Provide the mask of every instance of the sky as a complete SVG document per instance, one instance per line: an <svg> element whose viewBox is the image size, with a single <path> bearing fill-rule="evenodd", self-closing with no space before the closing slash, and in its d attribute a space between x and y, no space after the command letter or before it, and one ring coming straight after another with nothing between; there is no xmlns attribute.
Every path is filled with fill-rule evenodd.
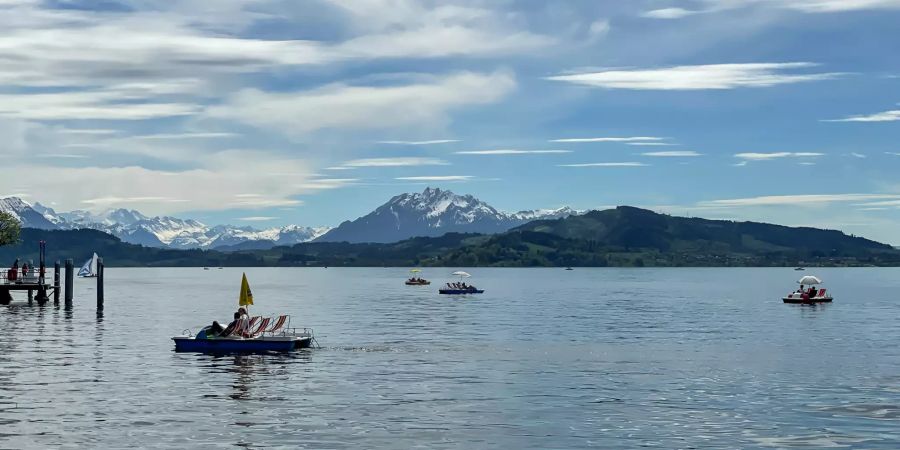
<svg viewBox="0 0 900 450"><path fill-rule="evenodd" d="M630 204L672 214L832 228L900 246L900 26L900 0L442 0L126 0L122 1L0 0L0 196L16 195L60 210L134 208L148 214L196 218L209 224L333 226L365 214L396 194L438 187L469 193L505 211L568 206L584 210Z"/></svg>

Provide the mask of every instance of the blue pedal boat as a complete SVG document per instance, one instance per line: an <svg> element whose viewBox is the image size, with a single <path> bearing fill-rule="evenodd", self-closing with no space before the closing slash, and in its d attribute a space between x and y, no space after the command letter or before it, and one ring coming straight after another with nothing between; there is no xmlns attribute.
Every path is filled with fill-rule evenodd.
<svg viewBox="0 0 900 450"><path fill-rule="evenodd" d="M276 352L288 352L311 347L313 339L311 331L305 331L301 333L286 333L282 335L245 338L236 336L220 337L207 336L208 327L204 327L196 336L186 335L173 337L176 352L227 353L253 353Z"/></svg>
<svg viewBox="0 0 900 450"><path fill-rule="evenodd" d="M439 289L439 294L452 295L480 294L484 293L484 289L449 289L445 288L443 289Z"/></svg>

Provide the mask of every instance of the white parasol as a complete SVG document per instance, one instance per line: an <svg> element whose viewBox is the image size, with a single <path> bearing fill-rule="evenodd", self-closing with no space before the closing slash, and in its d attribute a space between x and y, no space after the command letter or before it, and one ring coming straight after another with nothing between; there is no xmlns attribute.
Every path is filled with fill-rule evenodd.
<svg viewBox="0 0 900 450"><path fill-rule="evenodd" d="M812 285L821 284L822 282L820 279L814 276L808 276L810 275L802 277L798 282L799 284L804 285Z"/></svg>
<svg viewBox="0 0 900 450"><path fill-rule="evenodd" d="M451 274L454 276L458 276L461 278L468 278L472 276L468 273L463 271L458 271Z"/></svg>

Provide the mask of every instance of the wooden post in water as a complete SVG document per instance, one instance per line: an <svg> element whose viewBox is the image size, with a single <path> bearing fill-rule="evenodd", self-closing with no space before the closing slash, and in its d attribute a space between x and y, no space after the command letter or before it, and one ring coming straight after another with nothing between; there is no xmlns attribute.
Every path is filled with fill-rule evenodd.
<svg viewBox="0 0 900 450"><path fill-rule="evenodd" d="M72 307L72 303L74 286L74 263L72 259L66 259L65 264L65 308L69 309Z"/></svg>
<svg viewBox="0 0 900 450"><path fill-rule="evenodd" d="M28 299L28 304L32 306L34 298L34 294L33 290L29 289L28 289L27 293Z"/></svg>
<svg viewBox="0 0 900 450"><path fill-rule="evenodd" d="M60 262L56 260L54 267L54 305L57 306L59 305L60 295Z"/></svg>
<svg viewBox="0 0 900 450"><path fill-rule="evenodd" d="M105 268L103 258L99 256L97 266L98 273L97 274L97 311L99 312L103 310L104 298L104 276Z"/></svg>

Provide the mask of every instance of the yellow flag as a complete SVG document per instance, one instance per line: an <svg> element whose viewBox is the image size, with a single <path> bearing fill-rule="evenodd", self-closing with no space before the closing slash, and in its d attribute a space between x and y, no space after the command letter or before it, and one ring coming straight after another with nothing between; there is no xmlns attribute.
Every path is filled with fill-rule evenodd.
<svg viewBox="0 0 900 450"><path fill-rule="evenodd" d="M246 275L244 272L242 280L239 301L239 306L253 305L253 298Z"/></svg>

